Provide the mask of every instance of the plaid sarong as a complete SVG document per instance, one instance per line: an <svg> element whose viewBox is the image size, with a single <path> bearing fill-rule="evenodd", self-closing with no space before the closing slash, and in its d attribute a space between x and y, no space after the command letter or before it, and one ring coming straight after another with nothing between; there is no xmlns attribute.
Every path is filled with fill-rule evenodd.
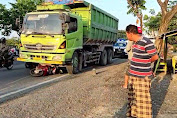
<svg viewBox="0 0 177 118"><path fill-rule="evenodd" d="M136 77L129 76L129 80L128 91L129 89L128 96L128 102L127 117L144 118L152 118L152 106L150 93L151 81L148 77L144 78L145 79Z"/></svg>

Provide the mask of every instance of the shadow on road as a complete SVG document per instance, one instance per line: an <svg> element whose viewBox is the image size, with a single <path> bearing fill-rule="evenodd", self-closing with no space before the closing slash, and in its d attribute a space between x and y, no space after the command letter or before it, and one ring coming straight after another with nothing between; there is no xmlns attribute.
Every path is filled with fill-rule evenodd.
<svg viewBox="0 0 177 118"><path fill-rule="evenodd" d="M171 76L169 75L167 75L162 78L160 78L156 80L152 83L151 95L152 101L152 105L153 109L152 107L153 112L153 116L155 116L152 118L156 118L163 103L165 99L165 97L168 91L169 86L171 81Z"/></svg>
<svg viewBox="0 0 177 118"><path fill-rule="evenodd" d="M152 82L151 90L152 106L153 114L153 118L157 118L157 116L163 103L165 99L166 94L167 94L171 79L171 76L169 75L167 75L161 78L159 77L153 81ZM127 103L125 103L123 107L116 112L113 118L126 118L126 109Z"/></svg>
<svg viewBox="0 0 177 118"><path fill-rule="evenodd" d="M105 65L107 66L93 65L89 65L88 67L84 68L82 72L86 72L92 70L93 68L98 69L99 69L111 66L115 65L119 65L119 64L127 62L127 59L115 58L114 57L113 62L112 64Z"/></svg>

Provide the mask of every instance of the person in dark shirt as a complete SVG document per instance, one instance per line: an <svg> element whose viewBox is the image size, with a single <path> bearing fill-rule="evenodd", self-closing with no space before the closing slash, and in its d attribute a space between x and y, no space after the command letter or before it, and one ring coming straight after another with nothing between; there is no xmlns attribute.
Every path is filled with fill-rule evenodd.
<svg viewBox="0 0 177 118"><path fill-rule="evenodd" d="M129 84L128 87L129 92L128 93L128 108L127 115L128 117L143 118L152 118L152 106L150 94L151 80L151 79L153 76L152 68L151 67L151 63L158 59L158 57L156 49L154 45L151 41L151 40L139 34L139 30L137 26L133 25L128 25L126 28L126 33L128 40L133 41L134 41L134 43L132 47L132 51L133 55L131 59L130 66L128 73L129 78L128 83Z"/></svg>
<svg viewBox="0 0 177 118"><path fill-rule="evenodd" d="M0 40L0 58L5 57L9 56L8 55L9 48L6 44L6 38L2 37Z"/></svg>

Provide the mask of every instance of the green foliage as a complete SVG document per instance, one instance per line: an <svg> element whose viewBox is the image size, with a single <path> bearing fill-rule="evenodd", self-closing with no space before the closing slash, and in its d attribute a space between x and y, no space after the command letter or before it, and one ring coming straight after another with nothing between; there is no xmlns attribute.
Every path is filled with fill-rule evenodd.
<svg viewBox="0 0 177 118"><path fill-rule="evenodd" d="M144 0L130 0L130 1L132 5L132 6L128 4L128 6L127 6L129 10L128 10L127 14L133 14L135 17L137 14L138 13L142 14L142 10L146 10L145 3L147 2ZM133 5L134 8L132 8ZM134 9L135 7L136 9L137 10Z"/></svg>
<svg viewBox="0 0 177 118"><path fill-rule="evenodd" d="M152 13L150 14L155 15L155 10L154 9L150 9L149 13Z"/></svg>
<svg viewBox="0 0 177 118"><path fill-rule="evenodd" d="M145 20L144 25L147 30L146 32L149 34L153 31L158 31L160 26L162 17L161 12L160 12L156 15L151 16L145 15L144 18L144 22ZM168 27L168 31L171 31L177 29L177 13L172 19L170 22L169 26Z"/></svg>
<svg viewBox="0 0 177 118"><path fill-rule="evenodd" d="M118 38L120 38L127 39L126 35L126 31L124 30L118 30Z"/></svg>
<svg viewBox="0 0 177 118"><path fill-rule="evenodd" d="M145 15L144 18L144 22L145 20L144 25L147 30L148 30L147 33L154 31L158 31L158 30L160 26L161 17L161 13L159 13L155 16L151 16Z"/></svg>
<svg viewBox="0 0 177 118"><path fill-rule="evenodd" d="M176 5L177 4L177 0L172 0L168 2L168 6L166 7L168 7L168 11L172 9L172 7Z"/></svg>
<svg viewBox="0 0 177 118"><path fill-rule="evenodd" d="M168 38L168 43L172 45L175 44L177 44L177 36L173 36Z"/></svg>
<svg viewBox="0 0 177 118"><path fill-rule="evenodd" d="M16 18L20 18L21 25L23 20L23 19L26 13L34 11L36 8L36 6L42 2L42 0L17 0L17 2L15 3L10 3L12 7L10 10L11 14L12 14L11 17L13 20L12 19L13 29L15 30L19 30L17 26L16 28L15 22L16 24Z"/></svg>
<svg viewBox="0 0 177 118"><path fill-rule="evenodd" d="M177 44L174 44L173 47L173 52L176 52L177 50Z"/></svg>
<svg viewBox="0 0 177 118"><path fill-rule="evenodd" d="M7 41L7 45L12 46L18 47L20 43L20 41L13 38L12 39L8 39Z"/></svg>
<svg viewBox="0 0 177 118"><path fill-rule="evenodd" d="M0 23L0 30L4 29L4 32L3 30L2 35L5 35L6 36L10 34L11 32L11 24L10 26L11 22L9 15L10 16L11 16L10 11L9 13L8 9L6 9L5 5L0 4L0 20L1 18Z"/></svg>
<svg viewBox="0 0 177 118"><path fill-rule="evenodd" d="M19 27L17 26L16 25L16 19L19 18L20 18L20 22L22 25L23 19L26 13L31 12L35 10L37 5L41 4L43 0L16 0L16 3L11 3L9 4L13 7L9 9L6 9L5 5L0 4L0 19L3 19L0 22L1 26L0 28L3 29L5 29L5 32L9 32L9 30L14 30L19 31ZM9 27L12 25L12 27L10 28ZM7 35L10 33L6 33Z"/></svg>
<svg viewBox="0 0 177 118"><path fill-rule="evenodd" d="M171 31L177 29L177 13L172 19L169 25L168 30L169 31Z"/></svg>

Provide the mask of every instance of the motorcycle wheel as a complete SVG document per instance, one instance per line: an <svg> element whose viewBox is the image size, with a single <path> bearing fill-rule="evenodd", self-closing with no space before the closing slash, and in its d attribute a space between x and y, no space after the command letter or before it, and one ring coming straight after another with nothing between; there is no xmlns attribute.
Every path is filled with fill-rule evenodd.
<svg viewBox="0 0 177 118"><path fill-rule="evenodd" d="M11 70L13 67L13 63L11 63L7 65L9 66L5 67L9 70Z"/></svg>
<svg viewBox="0 0 177 118"><path fill-rule="evenodd" d="M38 77L43 76L44 72L43 71L39 71L39 73L35 73L34 70L35 72L35 68L30 70L30 75L34 77Z"/></svg>

